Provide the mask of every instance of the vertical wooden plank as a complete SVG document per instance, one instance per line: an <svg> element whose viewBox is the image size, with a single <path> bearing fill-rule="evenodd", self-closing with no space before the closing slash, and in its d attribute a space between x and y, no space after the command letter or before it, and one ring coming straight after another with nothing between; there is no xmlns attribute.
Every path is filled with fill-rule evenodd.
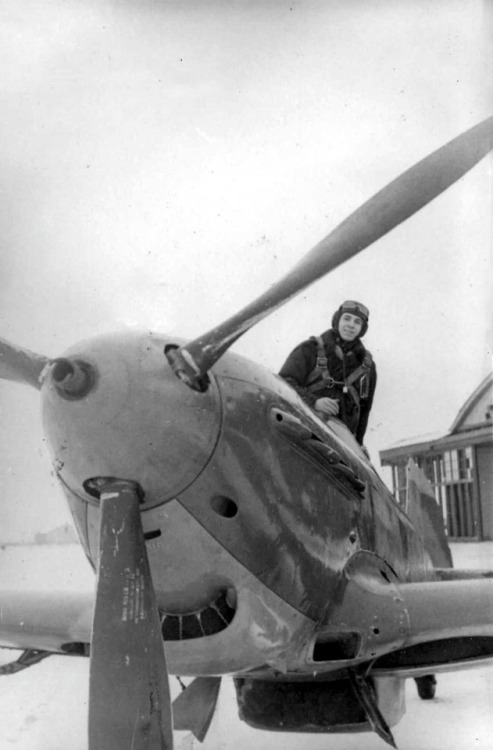
<svg viewBox="0 0 493 750"><path fill-rule="evenodd" d="M464 526L465 524L464 533L465 537L469 538L473 538L473 526L472 511L469 492L468 491L468 486L466 482L462 482L461 485L462 499L464 511Z"/></svg>
<svg viewBox="0 0 493 750"><path fill-rule="evenodd" d="M454 491L456 499L456 503L458 524L458 530L457 537L463 537L467 536L465 532L466 522L465 524L464 505L462 493L462 484L457 480L454 484Z"/></svg>
<svg viewBox="0 0 493 750"><path fill-rule="evenodd" d="M471 450L472 472L471 470L473 484L472 489L472 496L474 512L474 520L476 531L475 535L478 541L484 541L484 536L483 517L481 503L479 470L477 456L477 448L475 445Z"/></svg>
<svg viewBox="0 0 493 750"><path fill-rule="evenodd" d="M454 509L453 494L452 489L452 485L445 485L446 497L447 519L447 525L450 537L453 538L456 536L455 530L456 532Z"/></svg>

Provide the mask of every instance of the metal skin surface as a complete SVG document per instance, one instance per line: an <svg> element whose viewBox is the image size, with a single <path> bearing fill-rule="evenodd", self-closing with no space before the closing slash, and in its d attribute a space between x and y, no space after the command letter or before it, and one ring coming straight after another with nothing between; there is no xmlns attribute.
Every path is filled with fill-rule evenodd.
<svg viewBox="0 0 493 750"><path fill-rule="evenodd" d="M93 477L110 476L137 481L145 491L145 508L165 502L189 485L200 473L212 454L219 434L221 415L219 396L214 381L205 394L193 392L177 380L169 368L163 353L164 339L149 333L126 332L96 338L74 346L63 355L67 358L87 362L95 370L95 385L84 398L67 400L59 395L50 368L46 373L42 387L43 421L55 469L60 480L91 503L94 499L82 489L83 482Z"/></svg>
<svg viewBox="0 0 493 750"><path fill-rule="evenodd" d="M143 513L144 531L154 528L157 522L162 524L163 536L146 543L159 609L174 613L198 612L214 600L219 588L234 587L237 593L236 612L231 624L220 632L205 637L164 642L169 674L187 675L234 674L268 666L280 673L306 662L308 647L313 637L315 623L298 612L260 583L206 532L176 500L166 505ZM70 606L70 595L51 593L27 598L22 593L9 595L6 603L2 602L2 635L4 644L13 647L38 648L56 652L65 650L67 642L87 643L91 642L91 630L94 606L93 596L87 595L82 613L80 598L74 595L74 607L67 606L66 616L62 617L56 603L63 599ZM27 623L19 635L19 619ZM7 640L10 622L12 633L11 644Z"/></svg>
<svg viewBox="0 0 493 750"><path fill-rule="evenodd" d="M163 531L160 536L147 542L147 550L159 609L170 614L183 614L200 612L215 600L219 590L231 590L235 598L235 615L228 627L209 636L181 640L165 641L166 657L170 674L189 675L231 674L263 668L266 664L280 672L306 664L308 647L313 637L315 622L300 613L264 585L242 565L199 524L176 499L166 504L143 513L143 526L145 534L159 528ZM97 508L87 506L90 518L89 532L92 557L97 557Z"/></svg>
<svg viewBox="0 0 493 750"><path fill-rule="evenodd" d="M235 600L236 612L233 621L224 631L203 637L165 643L170 672L181 674L237 673L269 665L279 672L313 673L341 665L313 665L309 649L316 626L339 627L332 617L340 605L348 562L362 549L385 559L401 581L432 579L429 557L415 531L350 435L339 422L334 429L317 418L281 379L243 358L228 353L214 369L207 393L194 392L176 378L163 355L164 345L175 342L151 333L127 333L94 339L74 347L65 355L89 362L96 372L96 386L85 398L73 400L61 398L47 372L42 389L44 422L58 476L65 489L85 551L94 564L98 556L99 502L84 490L85 480L99 476L114 476L139 482L145 494L142 515L143 529L152 537L146 545L160 611L180 615L202 611L224 590ZM366 485L363 495L327 461L319 459L279 426L279 413L312 438L308 442L326 445ZM381 647L400 646L404 633L391 631ZM372 566L364 562L363 571L372 580ZM371 642L358 656L371 652Z"/></svg>
<svg viewBox="0 0 493 750"><path fill-rule="evenodd" d="M443 581L433 566L422 537L393 498L356 442L340 421L322 422L281 378L241 357L228 353L213 368L206 391L194 391L177 378L163 350L180 342L158 334L134 332L103 336L77 345L44 368L41 389L44 426L54 465L88 559L99 574L96 589L104 626L107 599L115 592L115 612L125 600L125 574L146 559L144 585L153 595L154 648L162 637L168 674L203 678L230 675L244 682L245 722L273 730L277 720L261 710L264 692L277 704L283 696L299 709L290 731L376 731L388 744L395 745L389 728L403 715L402 678L488 661L493 656L493 628L488 606L493 580ZM97 626L97 608L89 597L10 595L2 596L1 641L4 646L78 655L91 655L93 710L92 747L97 748L106 714L98 712L108 683L118 681L118 659L106 660L105 648L95 648L106 628ZM216 704L197 682L198 700L184 699L183 727L205 729ZM116 574L111 561L125 527L124 492L132 493L132 520ZM146 661L147 647L136 651L135 673L143 685L156 676ZM325 694L344 702L347 691L353 696L350 711L322 710ZM110 520L101 525L100 493L106 492L114 505ZM91 376L82 389L74 385L72 362ZM119 694L140 711L131 680ZM148 740L144 712L139 735L144 747L163 746ZM310 715L305 718L299 694L310 695ZM117 621L110 635L126 640ZM108 575L114 579L109 589L99 584ZM139 555L130 553L137 533ZM460 608L454 604L456 594L463 600Z"/></svg>
<svg viewBox="0 0 493 750"><path fill-rule="evenodd" d="M25 592L3 590L1 603L2 619L2 647L16 649L38 649L50 651L63 651L63 644L68 641L74 643L88 643L90 638L94 607L94 597L92 593L82 595L78 592L56 591L30 592L27 597ZM59 605L61 600L64 604L62 610Z"/></svg>
<svg viewBox="0 0 493 750"><path fill-rule="evenodd" d="M414 529L368 462L340 440L298 397L281 379L256 367L239 357L231 357L216 374L223 402L223 419L221 433L214 455L194 485L180 494L178 499L210 532L227 549L266 585L297 609L318 621L326 619L343 568L349 558L361 548L376 551L392 565L401 580L422 580L432 577L430 562ZM368 485L364 499L327 466L323 466L300 446L285 438L269 415L277 407L299 418L310 431L322 437ZM216 495L229 498L236 503L239 513L232 519L221 519L211 510L210 499Z"/></svg>

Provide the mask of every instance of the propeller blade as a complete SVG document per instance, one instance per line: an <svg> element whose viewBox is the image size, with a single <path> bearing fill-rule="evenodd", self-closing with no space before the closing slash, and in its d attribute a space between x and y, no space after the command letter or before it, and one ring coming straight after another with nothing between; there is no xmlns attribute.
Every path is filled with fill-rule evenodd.
<svg viewBox="0 0 493 750"><path fill-rule="evenodd" d="M466 173L493 148L493 116L467 131L416 164L390 183L355 211L309 252L292 270L270 289L228 320L178 350L166 352L177 375L197 390L204 389L201 381L209 369L236 340L253 326L304 289L364 249L422 208Z"/></svg>
<svg viewBox="0 0 493 750"><path fill-rule="evenodd" d="M134 483L114 480L100 489L101 517L99 566L91 648L89 718L89 750L173 750L172 718L168 677L159 618L141 523L139 491Z"/></svg>
<svg viewBox="0 0 493 750"><path fill-rule="evenodd" d="M48 363L50 359L23 348L15 346L4 339L0 338L0 378L27 384L33 386L39 390L41 387L40 376L44 368Z"/></svg>

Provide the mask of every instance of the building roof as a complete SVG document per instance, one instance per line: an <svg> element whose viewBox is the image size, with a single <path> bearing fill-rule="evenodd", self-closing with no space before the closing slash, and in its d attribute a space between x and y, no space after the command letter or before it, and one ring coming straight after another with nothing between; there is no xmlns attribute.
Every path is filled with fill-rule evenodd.
<svg viewBox="0 0 493 750"><path fill-rule="evenodd" d="M414 445L418 445L429 442L438 440L444 436L442 431L434 431L436 432L425 433L425 434L408 437L397 441L390 446L387 450L396 449L405 446Z"/></svg>
<svg viewBox="0 0 493 750"><path fill-rule="evenodd" d="M427 453L439 453L480 443L493 443L493 421L492 417L493 407L493 373L490 373L475 390L460 409L448 433L430 433L401 440L395 443L390 447L379 452L382 465L394 463L398 459L406 458L411 455Z"/></svg>
<svg viewBox="0 0 493 750"><path fill-rule="evenodd" d="M493 442L493 425L487 424L476 429L454 433L450 433L438 438L419 441L402 441L385 450L380 451L379 454L382 465L395 463L396 459L407 458L412 455L428 453L441 453L448 450L452 450L462 448L472 445L489 443Z"/></svg>
<svg viewBox="0 0 493 750"><path fill-rule="evenodd" d="M488 391L492 388L493 384L493 372L486 377L466 401L460 410L450 430L451 434L460 430L464 426L468 416L470 415L476 405L482 400L483 396L487 396ZM493 405L493 404L489 404L490 409ZM489 418L491 421L491 412Z"/></svg>

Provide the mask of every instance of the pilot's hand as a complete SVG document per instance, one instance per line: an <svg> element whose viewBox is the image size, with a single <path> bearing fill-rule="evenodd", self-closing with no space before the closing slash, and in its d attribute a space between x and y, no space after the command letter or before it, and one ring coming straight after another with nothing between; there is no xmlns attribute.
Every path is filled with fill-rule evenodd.
<svg viewBox="0 0 493 750"><path fill-rule="evenodd" d="M323 397L316 400L314 404L314 408L317 412L321 413L324 417L335 416L339 413L339 404L338 400L327 397Z"/></svg>

